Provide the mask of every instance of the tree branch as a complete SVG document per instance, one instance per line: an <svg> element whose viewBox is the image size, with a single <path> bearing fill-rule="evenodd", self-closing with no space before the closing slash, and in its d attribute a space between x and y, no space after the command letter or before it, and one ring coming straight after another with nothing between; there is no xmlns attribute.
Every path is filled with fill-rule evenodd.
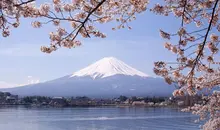
<svg viewBox="0 0 220 130"><path fill-rule="evenodd" d="M13 6L19 7L17 6L22 6L22 5L30 3L36 0L29 0L25 2L21 2L20 4L16 4Z"/></svg>
<svg viewBox="0 0 220 130"><path fill-rule="evenodd" d="M199 52L195 59L194 58L194 62L191 72L189 74L193 73L194 70L198 62L201 57L201 55L204 49L206 42L208 36L211 29L213 19L215 14L215 10L219 1L220 0L216 0L215 4L213 8L211 19L209 23L209 25L207 29L207 31L205 35L204 41L203 42L202 47Z"/></svg>

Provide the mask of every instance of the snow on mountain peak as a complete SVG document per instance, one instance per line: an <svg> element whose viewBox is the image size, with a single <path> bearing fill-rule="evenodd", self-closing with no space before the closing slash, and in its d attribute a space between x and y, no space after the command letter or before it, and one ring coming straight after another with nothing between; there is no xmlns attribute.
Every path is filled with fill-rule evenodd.
<svg viewBox="0 0 220 130"><path fill-rule="evenodd" d="M135 76L147 77L148 75L133 68L129 66L123 62L113 57L106 57L102 59L81 70L76 72L72 75L69 77L75 77L75 76L79 77L88 76L92 77L94 79L99 78L103 78L111 76L120 74L123 75Z"/></svg>

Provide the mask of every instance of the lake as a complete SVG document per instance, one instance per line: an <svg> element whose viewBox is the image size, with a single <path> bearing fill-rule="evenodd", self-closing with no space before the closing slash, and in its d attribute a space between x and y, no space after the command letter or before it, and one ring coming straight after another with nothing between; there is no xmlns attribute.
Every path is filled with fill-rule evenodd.
<svg viewBox="0 0 220 130"><path fill-rule="evenodd" d="M120 108L114 107L74 108L39 108L17 107L0 107L0 130L199 130L199 124L194 123L194 121L197 117L189 113L184 113L177 109L171 108Z"/></svg>

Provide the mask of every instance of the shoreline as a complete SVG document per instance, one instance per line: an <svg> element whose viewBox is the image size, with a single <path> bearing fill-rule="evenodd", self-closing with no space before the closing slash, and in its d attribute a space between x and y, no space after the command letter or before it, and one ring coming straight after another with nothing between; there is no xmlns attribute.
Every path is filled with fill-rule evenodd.
<svg viewBox="0 0 220 130"><path fill-rule="evenodd" d="M171 105L163 106L156 106L140 105L121 105L115 104L99 105L86 105L70 106L58 106L44 105L28 104L0 104L0 108L3 107L17 107L21 106L30 108L94 108L98 107L97 108L105 107L109 108L107 107L125 108L185 108L183 107ZM185 107L187 107L186 105Z"/></svg>

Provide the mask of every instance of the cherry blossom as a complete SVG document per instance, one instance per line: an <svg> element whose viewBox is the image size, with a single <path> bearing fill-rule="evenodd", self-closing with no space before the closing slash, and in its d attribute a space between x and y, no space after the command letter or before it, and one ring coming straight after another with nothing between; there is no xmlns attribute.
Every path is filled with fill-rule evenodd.
<svg viewBox="0 0 220 130"><path fill-rule="evenodd" d="M203 95L207 95L206 101L202 104L197 104L194 106L187 109L189 111L193 111L193 115L194 114L200 115L200 119L204 119L208 118L209 120L204 124L203 129L208 130L215 130L220 128L220 124L219 111L220 111L219 96L220 74L219 47L220 40L219 39L219 26L220 4L220 0L164 0L164 4L156 4L151 11L156 14L165 16L170 15L174 15L180 22L180 28L175 32L170 33L165 31L164 32L161 28L160 33L161 37L168 41L165 42L164 47L168 50L172 52L177 55L176 62L172 62L172 63L160 61L155 63L154 72L158 75L164 77L165 81L169 84L177 84L178 88L173 93L174 96L190 95L194 95L200 92L207 92ZM180 42L173 41L171 40L178 38ZM217 91L213 93L213 89L217 89ZM157 63L164 63L162 65Z"/></svg>
<svg viewBox="0 0 220 130"><path fill-rule="evenodd" d="M165 42L164 47L175 55L176 55L176 62L167 62L163 61L155 62L154 73L163 77L168 84L173 84L177 85L177 89L173 93L174 96L182 96L187 94L194 95L206 89L209 93L204 98L205 102L202 104L197 104L193 107L187 109L192 110L194 114L199 114L201 119L208 118L208 121L204 124L203 129L208 130L214 130L218 129L220 120L219 117L220 106L219 101L219 92L214 92L211 90L216 89L219 90L220 80L220 72L219 49L220 37L219 39L220 29L219 17L220 13L220 0L163 0L159 3L149 6L149 0L73 0L69 1L63 0L53 0L47 3L43 3L39 5L36 4L37 0L1 0L0 5L0 29L3 37L7 37L10 36L11 30L19 27L21 18L30 18L34 20L30 24L35 28L40 28L49 24L53 24L57 29L49 32L50 46L42 46L40 51L47 53L51 53L62 47L69 48L73 48L82 45L78 37L87 38L95 37L102 38L108 37L103 32L99 31L96 25L116 21L118 26L112 27L114 31L125 28L131 29L128 23L136 19L137 15L145 11L149 11L157 15L168 16L172 16L179 20L180 26L175 32L168 32L162 29L158 31ZM68 27L62 27L63 23L67 23Z"/></svg>

